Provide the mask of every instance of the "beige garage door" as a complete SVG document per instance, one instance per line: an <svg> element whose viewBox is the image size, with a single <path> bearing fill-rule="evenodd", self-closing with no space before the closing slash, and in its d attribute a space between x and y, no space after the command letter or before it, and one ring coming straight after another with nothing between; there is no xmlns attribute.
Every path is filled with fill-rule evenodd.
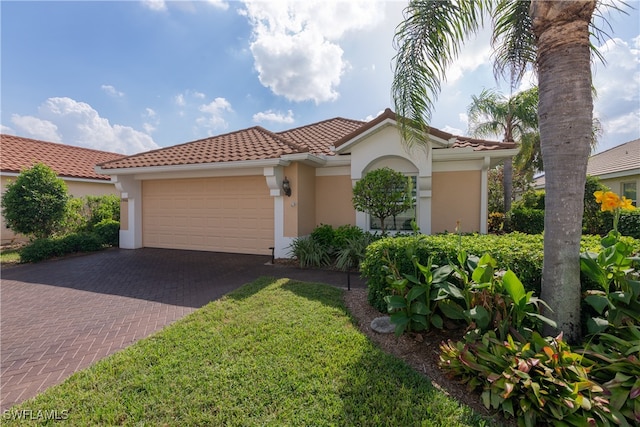
<svg viewBox="0 0 640 427"><path fill-rule="evenodd" d="M274 242L274 225L273 202L264 177L229 177L196 179L152 180L143 182L143 243L144 247L184 249L255 254L270 254L270 248Z"/></svg>

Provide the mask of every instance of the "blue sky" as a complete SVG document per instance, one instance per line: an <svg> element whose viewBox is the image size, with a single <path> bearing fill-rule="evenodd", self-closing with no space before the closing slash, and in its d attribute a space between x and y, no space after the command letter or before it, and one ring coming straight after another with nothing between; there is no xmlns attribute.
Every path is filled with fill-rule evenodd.
<svg viewBox="0 0 640 427"><path fill-rule="evenodd" d="M184 1L38 1L0 2L1 30L1 124L3 133L129 154L172 145L258 125L274 131L287 129L338 116L361 120L371 119L392 104L390 89L392 78L393 34L402 17L405 1L296 2ZM615 12L607 15L613 39L603 42L594 41L608 62L606 66L595 64L594 81L598 94L594 110L605 128L597 152L640 137L640 2L632 0L628 16ZM469 42L449 72L432 119L432 126L458 134L467 134L466 110L472 96L489 87L509 93L508 84L493 79L487 30Z"/></svg>

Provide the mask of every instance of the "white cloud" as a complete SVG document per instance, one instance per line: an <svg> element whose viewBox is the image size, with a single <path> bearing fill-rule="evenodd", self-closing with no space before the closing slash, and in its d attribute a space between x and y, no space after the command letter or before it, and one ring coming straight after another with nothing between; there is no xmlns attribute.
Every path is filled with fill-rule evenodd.
<svg viewBox="0 0 640 427"><path fill-rule="evenodd" d="M14 129L8 126L1 124L0 125L0 133L5 134L9 134L13 135L16 133Z"/></svg>
<svg viewBox="0 0 640 427"><path fill-rule="evenodd" d="M111 85L103 85L102 84L101 89L109 95L115 97L123 97L124 93L115 89L115 87Z"/></svg>
<svg viewBox="0 0 640 427"><path fill-rule="evenodd" d="M24 132L33 138L51 142L62 142L62 139L55 124L50 121L31 116L21 116L13 113L11 120L14 125L23 132Z"/></svg>
<svg viewBox="0 0 640 427"><path fill-rule="evenodd" d="M624 115L618 116L614 119L602 121L602 125L605 132L615 134L621 134L638 133L640 121L640 110L636 110ZM624 140L619 142L625 142Z"/></svg>
<svg viewBox="0 0 640 427"><path fill-rule="evenodd" d="M253 28L253 39L250 47L254 58L254 65L261 83L275 94L293 101L302 101L313 100L316 104L336 100L339 96L337 90L344 72L349 68L349 64L343 57L344 52L338 41L348 32L372 28L383 19L384 2L287 1L283 2L245 1L246 9L240 12L246 16Z"/></svg>
<svg viewBox="0 0 640 427"><path fill-rule="evenodd" d="M452 85L465 76L465 74L473 71L482 66L492 66L491 55L491 46L489 41L492 34L488 26L478 32L476 37L469 38L461 50L457 59L447 70L446 75L446 84Z"/></svg>
<svg viewBox="0 0 640 427"><path fill-rule="evenodd" d="M177 94L174 99L176 104L181 107L186 105L184 94Z"/></svg>
<svg viewBox="0 0 640 427"><path fill-rule="evenodd" d="M266 111L257 113L253 115L253 121L258 123L266 121L271 122L279 123L288 124L294 123L294 119L292 110L288 110L286 115L280 112L276 112L272 110L268 110Z"/></svg>
<svg viewBox="0 0 640 427"><path fill-rule="evenodd" d="M229 8L229 4L226 1L222 0L207 0L207 3L213 6L222 10L226 10Z"/></svg>
<svg viewBox="0 0 640 427"><path fill-rule="evenodd" d="M151 118L156 117L157 113L152 109L147 107L143 116Z"/></svg>
<svg viewBox="0 0 640 427"><path fill-rule="evenodd" d="M152 10L157 11L168 11L168 4L172 6L180 9L184 11L188 11L194 13L196 12L195 1L182 0L178 1L172 1L168 3L163 0L142 0L143 5ZM205 3L219 9L223 10L227 10L229 6L228 2L221 0L206 0Z"/></svg>
<svg viewBox="0 0 640 427"><path fill-rule="evenodd" d="M447 125L443 128L439 130L441 130L445 132L447 132L454 135L464 135L465 132L462 130L458 128Z"/></svg>
<svg viewBox="0 0 640 427"><path fill-rule="evenodd" d="M149 135L129 127L110 123L108 119L100 117L99 113L88 104L66 97L60 98L49 98L39 108L37 117L13 115L12 122L23 131L45 140L107 151L130 154L151 150L159 147Z"/></svg>
<svg viewBox="0 0 640 427"><path fill-rule="evenodd" d="M167 6L164 0L142 0L142 4L148 8L155 11L165 11L167 10Z"/></svg>
<svg viewBox="0 0 640 427"><path fill-rule="evenodd" d="M196 119L196 123L200 126L206 128L210 136L214 130L227 128L227 123L223 116L224 112L233 112L231 105L226 99L218 97L215 100L208 104L204 104L199 107L199 111L210 114L207 116L202 116Z"/></svg>
<svg viewBox="0 0 640 427"><path fill-rule="evenodd" d="M604 131L602 139L603 143L599 150L606 149L618 144L640 137L640 74L640 35L627 42L618 38L608 40L598 49L605 59L605 65L596 60L593 82L597 92L594 102L594 115L600 119Z"/></svg>
<svg viewBox="0 0 640 427"><path fill-rule="evenodd" d="M143 127L146 133L149 134L153 133L156 129L156 128L153 124L146 122L144 124L143 122Z"/></svg>

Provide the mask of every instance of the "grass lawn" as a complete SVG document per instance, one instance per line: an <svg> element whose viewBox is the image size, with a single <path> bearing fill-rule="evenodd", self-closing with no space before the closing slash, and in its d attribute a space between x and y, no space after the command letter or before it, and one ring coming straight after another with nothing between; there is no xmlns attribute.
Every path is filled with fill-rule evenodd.
<svg viewBox="0 0 640 427"><path fill-rule="evenodd" d="M0 264L10 265L11 264L16 264L20 262L19 249L0 249Z"/></svg>
<svg viewBox="0 0 640 427"><path fill-rule="evenodd" d="M401 361L382 352L363 335L352 322L342 302L342 290L325 285L262 278L208 305L150 337L101 361L33 399L10 409L8 415L25 410L35 416L38 411L55 411L67 420L49 421L51 425L75 425L284 426L475 426L488 424L470 409L461 405L433 387L428 380ZM12 420L5 414L2 425L28 424L34 422Z"/></svg>

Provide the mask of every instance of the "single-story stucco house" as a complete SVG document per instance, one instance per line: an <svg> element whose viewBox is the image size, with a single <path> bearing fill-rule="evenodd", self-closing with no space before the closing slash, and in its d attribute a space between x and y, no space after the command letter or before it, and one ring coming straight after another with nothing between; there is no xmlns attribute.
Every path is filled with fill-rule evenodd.
<svg viewBox="0 0 640 427"><path fill-rule="evenodd" d="M89 195L99 196L109 194L119 194L108 175L100 175L95 170L96 164L125 157L121 154L101 151L4 134L0 134L0 192L4 193L7 184L18 176L22 170L27 169L38 163L45 164L55 171L58 177L66 183L69 194L75 197L81 197ZM4 217L2 217L0 227L1 240L3 244L18 240L24 240L25 236L17 236L10 229L6 228Z"/></svg>
<svg viewBox="0 0 640 427"><path fill-rule="evenodd" d="M295 238L307 235L319 224L337 226L348 224L374 231L380 226L365 213L355 211L352 204L352 186L369 171L386 166L412 177L415 183L415 214L421 232L428 234L454 230L459 221L462 231L486 233L487 227L487 170L517 153L516 145L460 137L432 128L428 134L429 147L409 150L402 144L394 112L388 109L370 122L335 118L281 132L272 132L259 126L140 154L100 164L96 169L99 174L109 174L122 195L120 247L133 249L144 247L167 248L259 254L270 254L275 247L275 257L288 257L290 245ZM403 219L396 218L395 229L406 229L408 221L414 214L413 210Z"/></svg>
<svg viewBox="0 0 640 427"><path fill-rule="evenodd" d="M610 190L631 200L634 206L638 206L638 188L640 188L640 138L630 141L593 155L589 157L587 168L587 175L599 178L601 183L607 186ZM545 183L545 177L541 175L534 180L534 189L544 189Z"/></svg>

